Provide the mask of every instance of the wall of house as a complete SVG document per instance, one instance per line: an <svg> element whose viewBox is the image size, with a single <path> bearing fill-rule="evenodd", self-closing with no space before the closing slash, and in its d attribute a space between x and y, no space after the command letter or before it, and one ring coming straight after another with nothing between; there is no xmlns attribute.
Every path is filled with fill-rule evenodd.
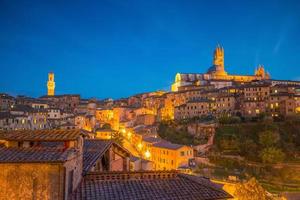
<svg viewBox="0 0 300 200"><path fill-rule="evenodd" d="M123 170L124 166L124 159L120 156L114 153L115 154L114 156L114 160L111 160L111 171L123 171L124 169Z"/></svg>
<svg viewBox="0 0 300 200"><path fill-rule="evenodd" d="M0 163L0 199L34 199L38 200L51 199L63 199L63 191L64 172L61 164L28 163L29 164L24 163L20 164L16 163L9 164L5 163Z"/></svg>
<svg viewBox="0 0 300 200"><path fill-rule="evenodd" d="M81 181L82 177L82 173L83 167L82 165L83 161L82 154L81 152L77 152L78 155L74 155L74 157L70 159L66 162L64 163L65 175L65 199L68 199L68 192L69 184L72 184L72 191L74 191L78 186ZM73 176L72 183L69 182L70 178L69 180L70 172L73 171Z"/></svg>

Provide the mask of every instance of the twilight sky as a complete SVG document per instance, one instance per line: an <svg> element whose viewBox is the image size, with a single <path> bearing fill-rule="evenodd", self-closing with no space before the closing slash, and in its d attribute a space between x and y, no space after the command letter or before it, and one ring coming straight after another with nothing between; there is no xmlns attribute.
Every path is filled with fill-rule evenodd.
<svg viewBox="0 0 300 200"><path fill-rule="evenodd" d="M233 0L209 0L205 1L197 0L106 0L90 1L64 0L18 0L0 0L0 92L6 92L13 95L23 94L37 97L46 94L47 73L52 70L55 74L56 88L56 94L73 93L79 93L84 97L113 98L124 97L138 93L162 89L168 90L177 72L205 72L212 63L212 52L219 42L225 48L225 67L228 72L234 74L253 74L255 67L262 63L274 79L295 79L300 80L300 1L252 0L247 1Z"/></svg>

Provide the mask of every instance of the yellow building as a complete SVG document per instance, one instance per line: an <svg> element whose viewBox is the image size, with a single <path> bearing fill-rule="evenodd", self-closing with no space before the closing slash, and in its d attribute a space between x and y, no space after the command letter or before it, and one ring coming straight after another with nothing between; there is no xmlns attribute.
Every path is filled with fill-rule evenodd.
<svg viewBox="0 0 300 200"><path fill-rule="evenodd" d="M177 169L189 167L189 163L194 157L192 148L188 146L170 143L170 142L163 140L159 138L158 138L151 137L143 139L143 141L144 157L148 159L153 162L153 169L156 170L177 170Z"/></svg>
<svg viewBox="0 0 300 200"><path fill-rule="evenodd" d="M207 85L212 84L219 88L229 86L234 82L249 82L255 80L261 80L270 79L269 73L265 72L264 68L261 64L255 71L255 75L230 75L225 71L224 60L224 49L218 45L214 52L213 61L213 66L208 69L207 73L177 73L175 77L175 82L172 84L171 89L173 91L178 91L180 87L185 87L188 85Z"/></svg>
<svg viewBox="0 0 300 200"><path fill-rule="evenodd" d="M80 183L82 179L83 161L83 133L78 130L23 130L21 131L11 131L0 133L0 199L69 199L72 193ZM43 142L52 143L50 146L45 145Z"/></svg>
<svg viewBox="0 0 300 200"><path fill-rule="evenodd" d="M117 132L111 129L98 129L94 132L96 132L96 138L105 140L109 140L113 138L115 135L116 133Z"/></svg>
<svg viewBox="0 0 300 200"><path fill-rule="evenodd" d="M96 110L95 115L97 121L102 125L106 124L110 124L112 129L115 130L119 130L120 112L121 111L117 108L112 108L114 109L100 109Z"/></svg>
<svg viewBox="0 0 300 200"><path fill-rule="evenodd" d="M47 95L50 96L54 96L55 94L55 85L54 78L54 74L55 73L52 72L48 73L48 75L47 89L48 89Z"/></svg>

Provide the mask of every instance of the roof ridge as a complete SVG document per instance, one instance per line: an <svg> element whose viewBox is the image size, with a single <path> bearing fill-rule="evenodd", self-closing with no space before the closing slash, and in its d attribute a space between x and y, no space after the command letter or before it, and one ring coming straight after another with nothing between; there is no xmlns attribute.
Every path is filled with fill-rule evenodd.
<svg viewBox="0 0 300 200"><path fill-rule="evenodd" d="M198 180L195 179L200 178L199 176L191 175L180 173L178 173L178 177L179 176L186 179L190 180L196 183L206 187L210 187L209 188L219 192L221 192L227 195L227 198L233 198L233 196L232 196L228 193L220 188L216 187L213 187L213 186L209 184L205 184L202 182ZM202 178L208 179L209 182L211 182L209 178L207 177L202 176ZM211 184L213 184L212 182Z"/></svg>

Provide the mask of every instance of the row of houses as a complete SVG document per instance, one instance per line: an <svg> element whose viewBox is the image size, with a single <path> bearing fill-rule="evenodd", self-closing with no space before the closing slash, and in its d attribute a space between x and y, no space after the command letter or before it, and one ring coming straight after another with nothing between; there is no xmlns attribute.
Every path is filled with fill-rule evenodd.
<svg viewBox="0 0 300 200"><path fill-rule="evenodd" d="M228 199L232 197L222 190L220 186L214 184L207 178L182 174L176 171L144 171L130 172L129 161L131 155L127 150L110 140L105 140L93 139L89 133L76 129L72 130L38 130L0 131L0 197L6 199L118 199L205 199Z"/></svg>
<svg viewBox="0 0 300 200"><path fill-rule="evenodd" d="M259 82L256 82L243 85L222 88L213 93L211 91L195 92L188 96L182 104L174 107L174 119L181 119L190 118L203 115L213 115L217 116L224 115L235 115L247 117L254 117L263 113L269 116L290 116L299 113L300 109L300 90L299 86L291 85L276 85L272 86L271 83Z"/></svg>

